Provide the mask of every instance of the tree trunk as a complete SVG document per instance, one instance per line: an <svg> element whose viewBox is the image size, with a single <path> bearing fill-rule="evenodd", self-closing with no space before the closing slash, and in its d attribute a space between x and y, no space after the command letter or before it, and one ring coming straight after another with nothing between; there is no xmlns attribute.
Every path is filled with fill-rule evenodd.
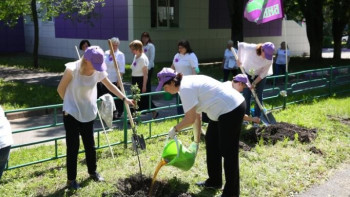
<svg viewBox="0 0 350 197"><path fill-rule="evenodd" d="M242 0L227 0L231 22L231 38L234 43L234 46L237 47L237 41L243 41L243 20L244 2L246 1Z"/></svg>
<svg viewBox="0 0 350 197"><path fill-rule="evenodd" d="M348 12L347 9L350 9L350 7L347 2L339 0L334 0L333 3L333 11L332 26L332 30L334 45L334 54L333 59L336 60L340 60L341 58L342 39L343 31L345 27L349 20L346 13Z"/></svg>
<svg viewBox="0 0 350 197"><path fill-rule="evenodd" d="M33 57L33 64L34 68L39 68L38 61L38 56L39 38L39 34L38 19L36 3L36 0L31 0L31 2L32 18L34 25L34 40Z"/></svg>
<svg viewBox="0 0 350 197"><path fill-rule="evenodd" d="M319 62L322 58L323 35L323 16L322 12L323 4L324 0L307 0L306 5L306 10L305 15L307 30L307 36L309 41L310 47L310 60L314 62Z"/></svg>

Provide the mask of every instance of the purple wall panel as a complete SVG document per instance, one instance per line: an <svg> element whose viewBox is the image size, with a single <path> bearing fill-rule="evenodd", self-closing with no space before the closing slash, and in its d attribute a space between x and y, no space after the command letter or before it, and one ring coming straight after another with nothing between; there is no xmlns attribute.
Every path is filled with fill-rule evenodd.
<svg viewBox="0 0 350 197"><path fill-rule="evenodd" d="M243 22L243 26L244 36L247 37L254 37L273 36L281 36L282 34L282 19L278 19L273 21L267 22L269 23L259 24L259 25L255 23L247 21L245 18Z"/></svg>
<svg viewBox="0 0 350 197"><path fill-rule="evenodd" d="M17 52L24 52L25 50L25 46L24 29L23 20L24 19L20 18L17 25L13 28L11 28L7 26L1 21L0 22L0 45L2 46L0 49L0 53Z"/></svg>
<svg viewBox="0 0 350 197"><path fill-rule="evenodd" d="M74 22L69 20L65 20L62 16L55 18L55 32L57 38L66 38L89 39L108 39L114 36L118 36L120 40L128 40L128 4L127 0L105 0L105 7L97 6L94 11L100 16L91 20L93 27L89 24Z"/></svg>
<svg viewBox="0 0 350 197"><path fill-rule="evenodd" d="M229 14L229 10L227 4L227 0L209 0L209 29L230 29L231 27L230 19Z"/></svg>

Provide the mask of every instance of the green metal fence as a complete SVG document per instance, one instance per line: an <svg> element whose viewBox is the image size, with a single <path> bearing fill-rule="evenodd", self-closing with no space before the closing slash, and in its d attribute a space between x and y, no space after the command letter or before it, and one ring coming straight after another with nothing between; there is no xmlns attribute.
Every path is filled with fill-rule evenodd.
<svg viewBox="0 0 350 197"><path fill-rule="evenodd" d="M269 110L284 108L288 105L301 102L312 99L329 96L333 94L338 94L350 91L350 66L344 66L342 67L332 67L323 69L309 70L292 73L286 73L286 75L272 76L268 77L267 84L264 90L264 102L269 106ZM52 118L52 122L48 124L27 128L15 130L11 133L16 134L40 129L60 127L64 124L58 121L59 114L62 114L62 104L56 104L58 105L53 105L6 111L5 114L8 115L14 113L23 112L40 111L45 110ZM54 154L50 157L38 160L20 164L11 165L11 158L6 169L8 170L57 159L67 156L64 154L58 154L58 147L59 141L64 140L66 136L61 136L44 140L12 146L11 149L15 149L47 143L54 143ZM166 133L159 135L152 135L152 123L164 121L170 119L175 119L179 120L184 115L173 115L165 117L143 121L137 120L142 124L148 124L148 135L146 139L154 138L165 135ZM117 123L122 122L124 132L122 141L111 142L112 146L124 144L125 149L130 142L128 134L128 120L125 114L123 118L112 122ZM173 104L166 105L152 109L150 108L140 112L150 112L154 110L159 110L170 109L178 107L179 103L171 103ZM101 144L100 135L101 129L95 129L97 141L96 148L100 149L108 147L108 144ZM152 97L159 97L163 96L164 92L152 92L140 95ZM287 97L281 96L281 91L286 91ZM80 149L80 153L85 151Z"/></svg>

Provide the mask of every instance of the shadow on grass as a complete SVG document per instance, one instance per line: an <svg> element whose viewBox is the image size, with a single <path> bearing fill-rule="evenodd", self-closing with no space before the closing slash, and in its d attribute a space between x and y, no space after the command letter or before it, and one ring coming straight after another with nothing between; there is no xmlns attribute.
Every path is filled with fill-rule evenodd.
<svg viewBox="0 0 350 197"><path fill-rule="evenodd" d="M62 188L58 190L53 193L44 195L37 195L40 196L51 197L68 196L72 196L80 192L78 191L80 190L69 189L66 186L62 187ZM92 180L89 178L88 178L78 184L82 187L82 188L88 185Z"/></svg>

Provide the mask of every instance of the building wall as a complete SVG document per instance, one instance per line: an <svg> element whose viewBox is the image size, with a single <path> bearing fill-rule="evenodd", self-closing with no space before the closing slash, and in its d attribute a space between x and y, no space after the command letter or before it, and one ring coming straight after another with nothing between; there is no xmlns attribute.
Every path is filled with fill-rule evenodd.
<svg viewBox="0 0 350 197"><path fill-rule="evenodd" d="M66 20L61 16L52 21L46 21L46 22L39 20L39 54L44 55L64 57L77 59L78 57L75 46L79 47L79 44L82 39L88 39L92 45L99 45L105 50L109 50L107 39L115 36L120 37L121 41L120 49L128 49L129 26L128 21L128 0L105 0L106 6L102 7L97 6L96 12L99 14L104 13L103 17L97 18L93 20L94 26L89 25L89 24L73 22L69 20ZM32 21L24 24L26 43L26 51L31 53L33 48L34 38L34 29Z"/></svg>
<svg viewBox="0 0 350 197"><path fill-rule="evenodd" d="M0 22L0 53L19 52L24 52L25 49L24 44L24 33L23 22L23 18L18 19L18 23L15 27L11 28L6 25L1 21Z"/></svg>
<svg viewBox="0 0 350 197"><path fill-rule="evenodd" d="M307 37L306 30L306 25L300 25L294 21L292 20L287 20L286 23L282 22L282 34L279 36L272 36L250 37L244 37L244 41L250 43L260 43L269 41L274 43L276 47L276 49L280 47L280 43L283 41L286 41L288 45L291 52L291 56L301 56L304 54L309 54L310 49L309 44Z"/></svg>
<svg viewBox="0 0 350 197"><path fill-rule="evenodd" d="M179 12L179 28L165 29L155 28L151 28L151 22L150 1L138 0L134 0L133 12L134 16L133 20L134 24L134 30L133 39L140 39L141 33L145 31L149 32L156 47L156 62L171 62L174 56L177 52L177 42L182 39L187 39L190 43L191 47L194 51L199 59L204 61L206 59L222 57L224 52L227 40L230 38L230 29L209 29L209 0L202 0L180 1L179 4L180 9ZM217 0L220 1L227 2L224 0ZM171 65L163 65L167 67Z"/></svg>
<svg viewBox="0 0 350 197"><path fill-rule="evenodd" d="M121 41L120 50L124 52L126 56L126 62L131 63L133 56L130 51L128 45L133 39L140 39L141 33L145 31L149 32L156 47L156 62L171 62L174 56L177 52L177 42L181 39L188 39L200 62L204 62L209 59L218 58L222 57L228 40L230 39L229 19L228 10L225 5L227 0L203 0L179 1L180 12L179 27L170 29L158 28L151 28L151 1L139 0L106 0L106 9L100 9L99 13L110 12L114 12L106 14L107 19L103 18L96 23L103 23L104 25L99 24L90 30L86 30L86 26L77 24L70 24L67 21L63 22L61 18L56 19L55 22L39 22L39 35L40 39L39 46L39 54L44 55L74 58L78 58L77 53L75 48L82 39L88 39L92 45L99 45L105 50L109 49L107 39L115 36L120 37ZM305 52L308 52L308 44L305 27L301 27L293 21L288 21L287 40L293 55L300 55ZM265 35L256 37L245 37L243 41L250 42L261 42L272 41L278 46L283 39L281 35L280 26L269 25L268 29L276 28L280 31L262 31ZM26 23L24 27L26 47L26 52L32 52L34 40L33 39L33 23ZM90 32L96 31L100 33L89 33L85 36L78 32L84 30ZM112 23L113 32L107 31L105 27ZM253 35L249 32L253 30L248 30L248 36ZM221 6L213 6L219 4Z"/></svg>

